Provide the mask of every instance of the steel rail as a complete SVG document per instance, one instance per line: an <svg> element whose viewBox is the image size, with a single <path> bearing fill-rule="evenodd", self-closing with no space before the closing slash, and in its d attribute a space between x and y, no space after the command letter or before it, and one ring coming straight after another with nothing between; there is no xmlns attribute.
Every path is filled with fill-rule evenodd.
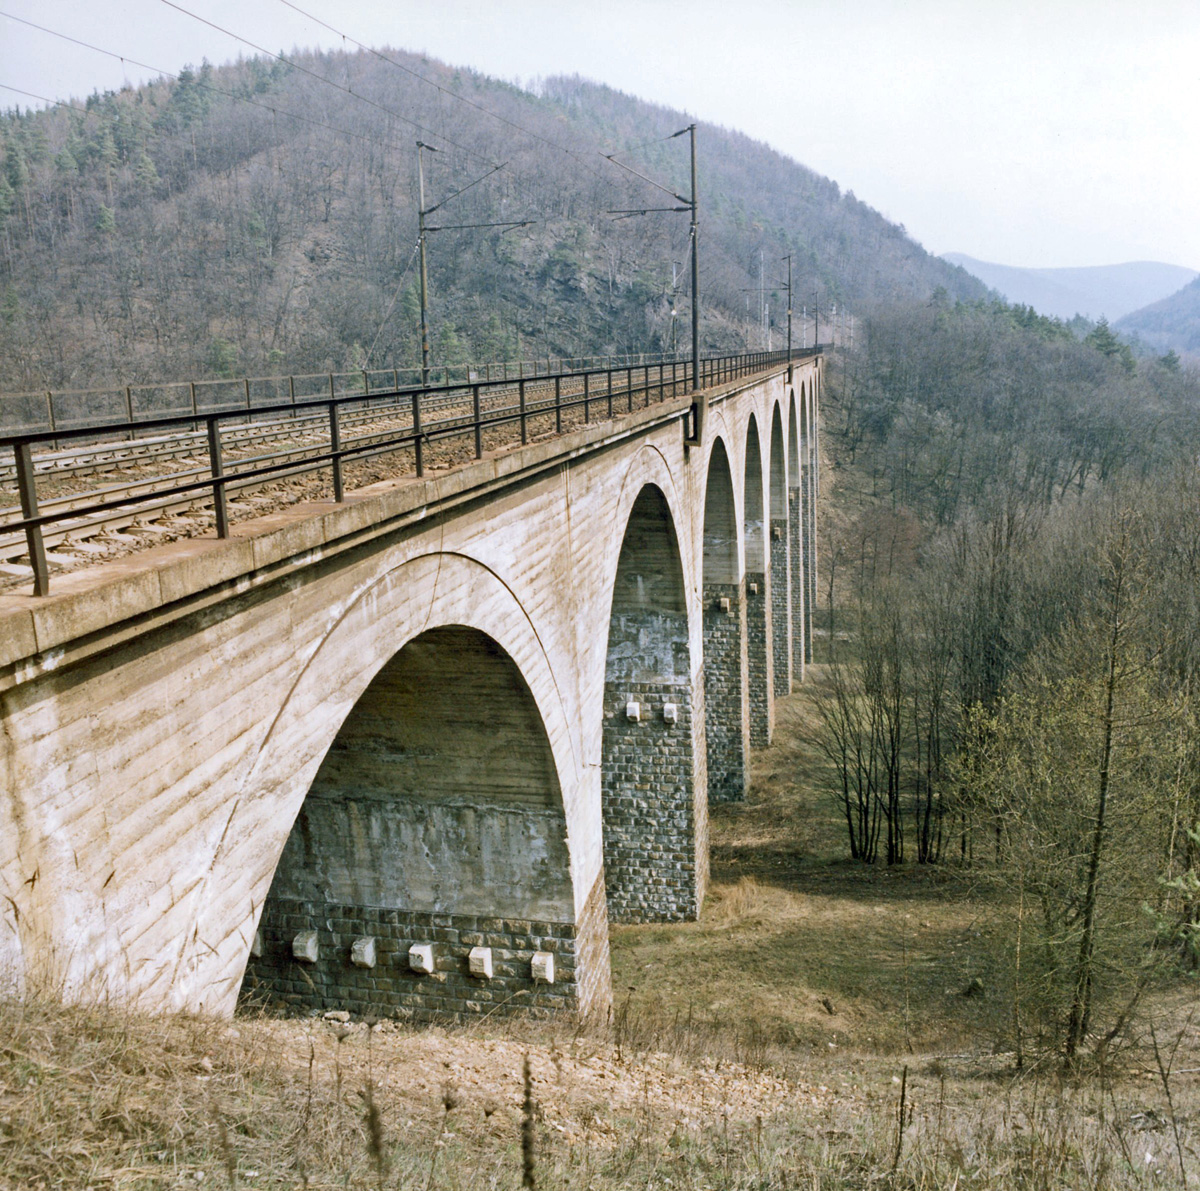
<svg viewBox="0 0 1200 1191"><path fill-rule="evenodd" d="M705 358L697 381L692 380L690 362L661 362L526 378L407 388L367 395L361 393L221 411L210 411L0 437L0 450L11 449L21 507L0 511L0 557L11 557L23 537L37 595L49 594L49 570L44 547L123 521L127 525L151 515L210 505L221 537L229 536L228 495L328 468L332 471L334 500L344 501L343 467L389 453L413 451L416 475L423 475L423 448L461 436L473 435L475 458L481 458L484 432L519 425L521 442L528 441L532 421L553 418L553 425L539 436L563 433L563 414L581 408L585 424L597 405L606 418L634 410L638 397L644 404L723 383L815 353L820 349L803 349L797 352L764 352ZM128 482L108 489L56 497L39 506L36 482L55 473L35 469L33 446L149 430L179 430L188 436L187 454L208 453L206 466ZM271 454L226 459L225 450L238 451L263 440L252 438L256 416L281 414L293 438L301 420L312 424L300 437L319 438L318 424L329 429L326 442L303 444ZM406 423L342 439L341 430L379 420L399 421L407 413ZM460 409L464 411L430 422L426 416ZM116 444L93 444L93 449L116 449ZM239 429L252 436L238 440ZM221 431L229 424L228 442ZM277 437L288 437L280 425Z"/></svg>

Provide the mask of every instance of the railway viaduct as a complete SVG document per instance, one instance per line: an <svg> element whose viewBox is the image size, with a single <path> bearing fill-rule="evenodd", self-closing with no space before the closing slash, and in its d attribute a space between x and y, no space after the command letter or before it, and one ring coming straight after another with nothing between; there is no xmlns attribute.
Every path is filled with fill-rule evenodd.
<svg viewBox="0 0 1200 1191"><path fill-rule="evenodd" d="M0 972L9 989L228 1015L244 985L297 1003L419 1016L525 1008L603 1013L611 1003L607 923L695 919L706 893L708 805L744 796L749 750L770 740L774 697L804 675L816 581L813 536L821 359L816 355L708 390L699 435L684 397L438 473L378 483L335 504L314 502L235 526L229 539L184 539L64 577L49 597L0 596Z"/></svg>

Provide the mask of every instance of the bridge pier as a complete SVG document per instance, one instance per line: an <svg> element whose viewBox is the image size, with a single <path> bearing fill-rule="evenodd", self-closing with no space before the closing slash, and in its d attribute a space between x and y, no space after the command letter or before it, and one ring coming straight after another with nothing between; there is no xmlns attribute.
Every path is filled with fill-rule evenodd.
<svg viewBox="0 0 1200 1191"><path fill-rule="evenodd" d="M707 874L707 780L703 728L705 717L703 683L693 684L685 591L677 541L667 505L660 490L648 484L639 495L629 519L615 578L605 673L601 769L604 868L609 919L616 922L678 921L698 918Z"/></svg>
<svg viewBox="0 0 1200 1191"><path fill-rule="evenodd" d="M744 585L739 583L705 583L703 590L703 625L708 791L709 804L743 800L749 784L749 706L746 698L748 658L746 649L747 619Z"/></svg>
<svg viewBox="0 0 1200 1191"><path fill-rule="evenodd" d="M773 409L770 452L769 498L769 538L766 561L770 571L771 663L773 670L773 693L776 698L790 694L792 679L790 596L790 582L788 513L783 422L780 403Z"/></svg>
<svg viewBox="0 0 1200 1191"><path fill-rule="evenodd" d="M784 517L771 520L771 570L770 577L773 663L773 693L777 696L790 694L792 679L792 648L790 606L791 602L790 581L790 540L788 519Z"/></svg>
<svg viewBox="0 0 1200 1191"><path fill-rule="evenodd" d="M802 514L801 490L798 486L789 488L788 500L789 506L788 532L789 542L790 612L793 678L795 682L803 682L805 677L805 601L802 583L803 564L802 553Z"/></svg>
<svg viewBox="0 0 1200 1191"><path fill-rule="evenodd" d="M704 510L702 576L702 624L709 805L744 799L749 783L749 709L747 699L746 605L744 581L740 580L736 504L727 450L720 438L714 443L709 461Z"/></svg>

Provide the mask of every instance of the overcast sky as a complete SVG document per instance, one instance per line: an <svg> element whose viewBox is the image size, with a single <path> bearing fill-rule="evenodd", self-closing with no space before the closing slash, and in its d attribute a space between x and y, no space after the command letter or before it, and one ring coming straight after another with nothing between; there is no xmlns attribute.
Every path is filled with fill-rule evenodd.
<svg viewBox="0 0 1200 1191"><path fill-rule="evenodd" d="M1062 266L1157 260L1200 268L1200 0L538 0L295 0L298 5L362 42L420 51L510 80L573 72L743 131L823 173L899 223L934 253L956 251L1009 265ZM216 64L252 50L157 0L0 0L0 10L171 72L206 57ZM148 73L0 17L0 83L58 100L142 80ZM179 0L181 6L271 49L340 44L338 39L278 0ZM0 91L0 106L29 102L11 91Z"/></svg>

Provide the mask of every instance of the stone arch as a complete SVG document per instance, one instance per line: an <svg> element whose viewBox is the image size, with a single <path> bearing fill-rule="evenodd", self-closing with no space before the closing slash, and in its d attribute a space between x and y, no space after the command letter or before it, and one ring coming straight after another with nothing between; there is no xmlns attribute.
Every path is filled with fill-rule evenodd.
<svg viewBox="0 0 1200 1191"><path fill-rule="evenodd" d="M380 1014L403 1008L416 1017L528 1006L575 1008L574 904L563 805L554 759L536 704L515 662L490 636L476 628L453 625L425 630L407 643L380 669L344 720L318 770L280 857L260 922L258 951L247 969L248 982L296 1004ZM558 962L554 985L535 984L533 964L536 953L553 951ZM293 954L294 939L307 930L319 942L318 956L301 970ZM492 974L482 979L469 968L472 948L485 946L493 960ZM428 945L436 977L412 969L408 948Z"/></svg>
<svg viewBox="0 0 1200 1191"><path fill-rule="evenodd" d="M805 658L804 649L805 638L804 609L802 523L804 504L802 497L799 439L799 414L795 388L788 387L789 409L787 442L788 464L788 531L790 592L789 615L792 632L792 667L794 680L803 682Z"/></svg>
<svg viewBox="0 0 1200 1191"><path fill-rule="evenodd" d="M802 513L801 536L803 607L803 641L804 663L812 664L813 623L812 618L816 597L815 544L815 511L816 488L814 458L814 414L816 379L814 375L802 389L799 450L800 462L800 492Z"/></svg>
<svg viewBox="0 0 1200 1191"><path fill-rule="evenodd" d="M748 689L751 745L762 748L770 742L773 724L773 676L770 604L770 576L767 534L767 498L761 447L756 417L752 413L748 420L744 456L743 502L745 568L745 595L747 618Z"/></svg>
<svg viewBox="0 0 1200 1191"><path fill-rule="evenodd" d="M605 669L601 754L601 804L605 884L610 919L627 922L693 919L698 916L707 874L707 830L703 738L703 695L693 689L687 593L677 530L664 491L649 482L640 489L625 524L612 589Z"/></svg>
<svg viewBox="0 0 1200 1191"><path fill-rule="evenodd" d="M775 402L773 407L770 452L770 526L769 549L772 631L773 690L776 696L790 693L792 674L790 602L790 541L789 532L786 452L781 403Z"/></svg>
<svg viewBox="0 0 1200 1191"><path fill-rule="evenodd" d="M709 804L743 799L748 785L749 738L749 712L747 693L746 609L738 546L738 522L732 472L724 441L719 437L714 440L709 457L704 506L702 576L704 682Z"/></svg>
<svg viewBox="0 0 1200 1191"><path fill-rule="evenodd" d="M583 1011L604 1011L611 999L602 886L572 843L582 835L586 812L581 795L581 769L555 674L533 624L519 600L493 571L464 555L440 553L396 563L365 584L345 606L332 609L330 627L288 693L261 747L215 847L194 931L181 957L174 985L179 1007L229 1013L245 971L263 906L291 830L337 736L368 689L410 642L433 630L474 630L476 643L485 638L495 656L505 657L508 679L527 690L526 723L532 723L531 703L540 725L553 774L553 807L562 807L572 904L567 923L539 922L573 938L569 950L577 962L559 991ZM468 1012L484 1000L459 997L463 1006L427 1007L432 1012ZM401 912L399 907L384 908L398 918ZM442 959L462 959L453 950Z"/></svg>

